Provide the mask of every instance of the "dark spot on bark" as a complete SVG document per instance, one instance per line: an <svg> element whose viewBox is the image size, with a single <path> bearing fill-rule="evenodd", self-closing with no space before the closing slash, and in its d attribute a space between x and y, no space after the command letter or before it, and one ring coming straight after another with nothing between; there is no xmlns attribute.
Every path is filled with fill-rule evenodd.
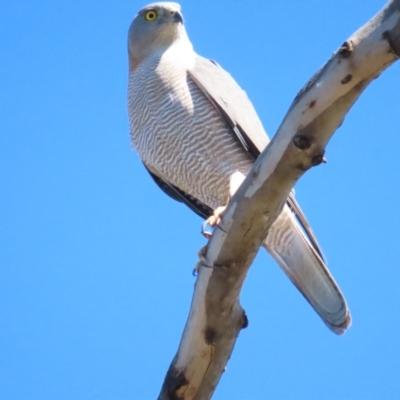
<svg viewBox="0 0 400 400"><path fill-rule="evenodd" d="M389 31L384 31L382 34L382 39L384 40L388 40L389 35L388 32Z"/></svg>
<svg viewBox="0 0 400 400"><path fill-rule="evenodd" d="M317 154L319 155L315 155L312 159L311 164L312 162L312 166L316 166L320 164L324 161L324 157L323 154Z"/></svg>
<svg viewBox="0 0 400 400"><path fill-rule="evenodd" d="M304 165L300 163L301 164L299 164L295 167L298 167L296 168L304 172L308 170L310 168L308 165L307 167Z"/></svg>
<svg viewBox="0 0 400 400"><path fill-rule="evenodd" d="M350 82L352 79L352 75L350 74L349 73L346 77L341 80L341 81L342 84L346 84Z"/></svg>
<svg viewBox="0 0 400 400"><path fill-rule="evenodd" d="M353 51L353 46L351 42L345 41L339 49L338 53L342 58L346 58L350 57L350 56Z"/></svg>
<svg viewBox="0 0 400 400"><path fill-rule="evenodd" d="M397 57L400 57L400 46L398 45L396 39L395 41L391 38L390 33L389 31L384 31L382 35L383 40L385 40L388 42L389 46L389 53L392 53L397 55Z"/></svg>
<svg viewBox="0 0 400 400"><path fill-rule="evenodd" d="M301 150L306 150L310 148L311 146L312 141L311 138L300 134L298 134L293 138L293 142L295 146Z"/></svg>
<svg viewBox="0 0 400 400"><path fill-rule="evenodd" d="M248 317L247 316L244 310L243 309L243 313L242 318L243 318L242 327L240 328L245 329L248 327L249 323Z"/></svg>
<svg viewBox="0 0 400 400"><path fill-rule="evenodd" d="M258 166L259 167L255 169L253 173L253 178L256 179L259 175L260 171L260 167Z"/></svg>
<svg viewBox="0 0 400 400"><path fill-rule="evenodd" d="M212 59L208 60L216 66L219 66L217 62L214 60Z"/></svg>
<svg viewBox="0 0 400 400"><path fill-rule="evenodd" d="M204 334L205 340L208 345L212 345L215 344L217 335L217 333L214 328L208 327L207 327Z"/></svg>
<svg viewBox="0 0 400 400"><path fill-rule="evenodd" d="M316 100L314 100L310 102L309 107L309 108L313 108L315 105L316 104Z"/></svg>
<svg viewBox="0 0 400 400"><path fill-rule="evenodd" d="M176 394L180 388L189 384L189 382L185 376L182 372L178 372L175 368L170 368L168 372L165 380L163 389L167 393L168 399L173 400L183 400L184 398Z"/></svg>

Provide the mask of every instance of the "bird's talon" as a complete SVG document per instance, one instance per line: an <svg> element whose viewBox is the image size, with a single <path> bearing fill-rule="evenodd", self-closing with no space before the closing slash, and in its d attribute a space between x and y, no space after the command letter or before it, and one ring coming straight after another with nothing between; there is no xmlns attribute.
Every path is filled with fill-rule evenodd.
<svg viewBox="0 0 400 400"><path fill-rule="evenodd" d="M208 231L206 227L210 227L213 228L219 224L221 220L221 215L223 211L224 211L226 207L222 207L218 207L208 219L203 222L201 231L204 237L205 236L209 240L212 236L212 232Z"/></svg>

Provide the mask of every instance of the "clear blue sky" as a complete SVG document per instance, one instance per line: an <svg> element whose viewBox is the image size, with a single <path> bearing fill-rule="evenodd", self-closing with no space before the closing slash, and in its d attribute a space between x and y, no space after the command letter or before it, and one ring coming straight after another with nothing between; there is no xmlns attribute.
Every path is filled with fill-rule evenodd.
<svg viewBox="0 0 400 400"><path fill-rule="evenodd" d="M126 32L133 16L146 3L134 1L37 1L0 1L0 189L0 399L155 399L175 352L186 320L195 281L191 274L199 249L206 241L199 233L201 220L181 205L170 200L157 188L130 147L126 106L127 63ZM260 253L249 274L240 300L250 319L249 329L243 330L215 395L216 400L287 399L400 399L400 306L399 229L400 65L395 65L369 86L327 148L328 163L310 171L297 185L296 194L320 241L332 271L347 298L353 317L353 327L341 338L329 331L266 253ZM297 91L347 37L383 7L384 0L268 1L186 1L181 1L189 35L198 53L216 60L235 77L251 97L268 132L273 135Z"/></svg>

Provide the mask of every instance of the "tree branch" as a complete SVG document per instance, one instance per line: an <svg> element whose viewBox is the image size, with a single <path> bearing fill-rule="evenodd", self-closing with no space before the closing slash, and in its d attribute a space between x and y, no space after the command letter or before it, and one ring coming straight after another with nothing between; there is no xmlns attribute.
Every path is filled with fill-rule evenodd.
<svg viewBox="0 0 400 400"><path fill-rule="evenodd" d="M268 230L279 214L291 189L304 172L322 162L326 144L343 121L346 114L369 83L400 57L400 0L392 0L371 20L347 40L324 66L313 76L296 97L273 139L257 160L248 176L229 203L223 216L223 221L216 229L204 252L209 268L201 264L189 315L178 351L167 373L159 399L208 399L212 396L232 352L237 337L241 329L247 326L247 318L239 302L239 295L248 270Z"/></svg>

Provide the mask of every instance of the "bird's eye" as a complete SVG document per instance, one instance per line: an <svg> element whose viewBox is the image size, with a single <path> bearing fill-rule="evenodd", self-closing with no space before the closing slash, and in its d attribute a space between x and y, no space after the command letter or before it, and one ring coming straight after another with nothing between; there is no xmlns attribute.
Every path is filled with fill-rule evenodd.
<svg viewBox="0 0 400 400"><path fill-rule="evenodd" d="M145 13L145 17L146 21L152 21L156 19L157 18L157 14L156 11L152 10L150 10Z"/></svg>

